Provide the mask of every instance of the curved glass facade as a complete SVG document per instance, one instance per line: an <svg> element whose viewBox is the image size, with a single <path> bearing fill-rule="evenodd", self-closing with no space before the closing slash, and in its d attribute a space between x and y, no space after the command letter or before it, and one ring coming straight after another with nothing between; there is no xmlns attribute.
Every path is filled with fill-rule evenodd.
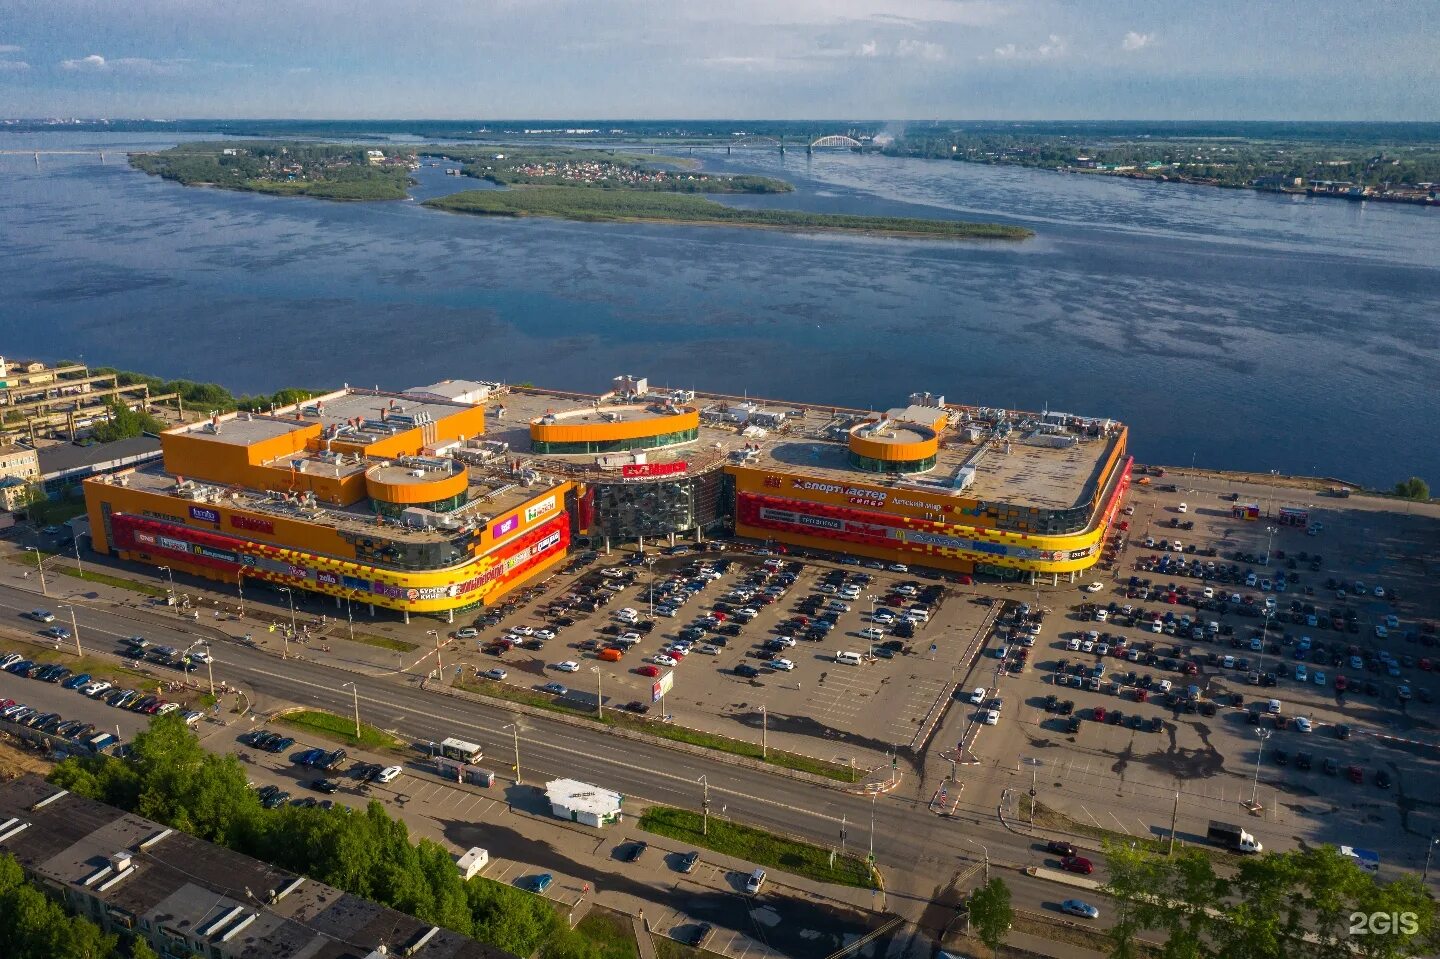
<svg viewBox="0 0 1440 959"><path fill-rule="evenodd" d="M435 512L444 513L456 509L467 501L468 491L441 500L425 503L408 503L402 504L371 498L370 502L374 511L382 515L393 518L401 516L406 509L413 508L425 509Z"/></svg>
<svg viewBox="0 0 1440 959"><path fill-rule="evenodd" d="M897 473L908 474L925 472L934 468L938 457L934 455L919 460L899 461L886 461L860 455L851 450L849 454L850 464L857 469L874 473Z"/></svg>
<svg viewBox="0 0 1440 959"><path fill-rule="evenodd" d="M577 454L622 452L634 450L667 447L697 441L699 427L691 429L645 437L625 439L570 442L548 442L532 440L532 452L539 454Z"/></svg>

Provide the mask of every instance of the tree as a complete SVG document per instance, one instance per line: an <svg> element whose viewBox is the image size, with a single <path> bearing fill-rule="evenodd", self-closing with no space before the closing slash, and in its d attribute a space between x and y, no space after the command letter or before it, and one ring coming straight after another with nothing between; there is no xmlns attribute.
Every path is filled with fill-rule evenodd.
<svg viewBox="0 0 1440 959"><path fill-rule="evenodd" d="M130 953L130 959L159 959L158 955L150 946L146 940L137 937L132 943Z"/></svg>
<svg viewBox="0 0 1440 959"><path fill-rule="evenodd" d="M1013 922L1014 915L1011 903L1011 892L1003 879L997 876L971 894L968 907L970 925L976 932L979 939L995 954L1003 943Z"/></svg>
<svg viewBox="0 0 1440 959"><path fill-rule="evenodd" d="M109 411L109 421L97 423L92 428L92 436L101 442L107 442L139 436L143 433L159 433L166 427L148 412L131 410L129 406L113 398L107 404Z"/></svg>
<svg viewBox="0 0 1440 959"><path fill-rule="evenodd" d="M1421 478L1412 476L1408 479L1397 483L1395 487L1395 494L1406 499L1421 501L1428 501L1430 497L1430 491L1427 483Z"/></svg>
<svg viewBox="0 0 1440 959"><path fill-rule="evenodd" d="M118 938L101 932L100 927L84 918L69 915L64 907L27 881L21 866L11 855L0 855L0 954L9 959L108 959L115 950Z"/></svg>

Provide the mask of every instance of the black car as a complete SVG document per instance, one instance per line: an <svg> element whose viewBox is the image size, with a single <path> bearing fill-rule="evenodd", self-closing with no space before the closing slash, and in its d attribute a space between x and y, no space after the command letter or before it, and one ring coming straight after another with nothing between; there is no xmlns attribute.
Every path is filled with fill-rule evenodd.
<svg viewBox="0 0 1440 959"><path fill-rule="evenodd" d="M1082 721L1081 716L1071 716L1066 723L1066 731L1070 734L1075 734L1080 732Z"/></svg>
<svg viewBox="0 0 1440 959"><path fill-rule="evenodd" d="M361 781L367 781L380 772L383 767L376 763L363 762L357 764L351 768L350 775L355 779ZM317 766L324 762L328 757L329 753L318 759L316 763Z"/></svg>
<svg viewBox="0 0 1440 959"><path fill-rule="evenodd" d="M748 664L742 663L735 666L734 671L736 675L748 678L753 678L760 675L760 671L756 668Z"/></svg>
<svg viewBox="0 0 1440 959"><path fill-rule="evenodd" d="M622 708L627 711L640 715L647 714L650 710L650 705L639 701L629 701Z"/></svg>
<svg viewBox="0 0 1440 959"><path fill-rule="evenodd" d="M1276 765L1283 766L1288 765L1290 757L1288 751L1281 749L1277 749L1272 753L1272 758Z"/></svg>
<svg viewBox="0 0 1440 959"><path fill-rule="evenodd" d="M639 841L630 845L624 855L624 861L628 863L632 863L636 862L642 858L648 849L648 842L644 841Z"/></svg>
<svg viewBox="0 0 1440 959"><path fill-rule="evenodd" d="M1341 723L1336 725L1334 728L1335 734L1338 739L1345 740L1350 738L1351 732L1351 728L1346 724Z"/></svg>
<svg viewBox="0 0 1440 959"><path fill-rule="evenodd" d="M1382 789L1389 789L1392 784L1392 779L1390 775L1387 771L1381 769L1376 771L1375 778L1375 782L1376 786Z"/></svg>
<svg viewBox="0 0 1440 959"><path fill-rule="evenodd" d="M683 855L678 862L678 870L683 873L687 874L692 872L698 863L700 857L698 851L693 851Z"/></svg>
<svg viewBox="0 0 1440 959"><path fill-rule="evenodd" d="M1303 770L1311 770L1313 763L1313 759L1310 753L1303 752L1297 752L1295 759L1296 768Z"/></svg>
<svg viewBox="0 0 1440 959"><path fill-rule="evenodd" d="M1068 857L1073 857L1078 854L1075 846L1068 842L1060 840L1050 840L1046 846L1046 851L1052 854L1063 858Z"/></svg>
<svg viewBox="0 0 1440 959"><path fill-rule="evenodd" d="M337 791L340 787L339 783L331 779L324 778L314 780L309 784L311 789L326 794L331 794Z"/></svg>
<svg viewBox="0 0 1440 959"><path fill-rule="evenodd" d="M698 948L702 946L709 938L713 932L714 926L707 922L702 922L696 927L694 932L689 936L689 945Z"/></svg>

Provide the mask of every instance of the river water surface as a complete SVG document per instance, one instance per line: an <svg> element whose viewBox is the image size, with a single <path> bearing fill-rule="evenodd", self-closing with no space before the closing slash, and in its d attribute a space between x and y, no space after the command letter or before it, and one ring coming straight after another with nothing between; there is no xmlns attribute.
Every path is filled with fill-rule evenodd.
<svg viewBox="0 0 1440 959"><path fill-rule="evenodd" d="M728 200L827 211L998 220L1032 227L1038 237L1020 244L892 240L721 228L492 220L428 211L414 202L347 204L186 188L132 171L119 156L0 156L0 353L71 359L220 383L238 392L351 384L401 389L446 377L499 379L601 392L621 372L677 386L878 408L901 405L912 390L938 391L954 402L1111 416L1132 424L1133 450L1140 460L1333 475L1379 485L1417 473L1439 484L1440 210L1068 176L1041 171L840 154L698 153L710 170L778 175L796 184L795 194ZM147 134L0 134L0 150L154 149L176 141ZM425 166L414 194L421 199L477 185Z"/></svg>

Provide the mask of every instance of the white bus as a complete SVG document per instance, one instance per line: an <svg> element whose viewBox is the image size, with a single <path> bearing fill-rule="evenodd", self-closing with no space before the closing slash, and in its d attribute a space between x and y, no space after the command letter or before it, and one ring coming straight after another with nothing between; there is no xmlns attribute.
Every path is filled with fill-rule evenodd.
<svg viewBox="0 0 1440 959"><path fill-rule="evenodd" d="M445 757L462 763L471 764L480 762L483 757L483 750L481 746L454 738L447 738L440 743L440 753Z"/></svg>

